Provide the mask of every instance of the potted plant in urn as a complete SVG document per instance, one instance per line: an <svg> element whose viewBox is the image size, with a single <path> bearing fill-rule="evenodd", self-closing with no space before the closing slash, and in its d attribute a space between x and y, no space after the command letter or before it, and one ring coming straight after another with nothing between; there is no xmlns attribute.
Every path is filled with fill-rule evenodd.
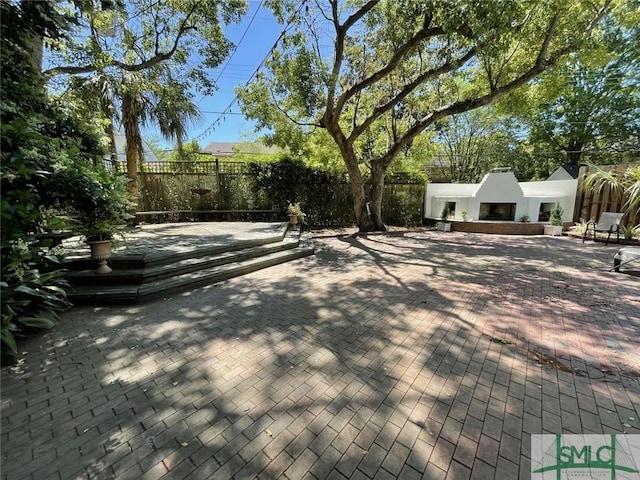
<svg viewBox="0 0 640 480"><path fill-rule="evenodd" d="M562 214L563 216L564 211L560 204L556 203L550 212L550 218L549 216L550 225L546 225L544 228L545 235L549 235L558 236L562 235L563 225Z"/></svg>
<svg viewBox="0 0 640 480"><path fill-rule="evenodd" d="M128 212L131 204L126 187L126 179L122 176L111 176L106 172L102 172L88 185L88 194L83 199L82 204L76 205L77 215L77 233L83 235L91 251L91 258L99 263L96 273L108 273L113 270L106 263L111 257L112 242L115 236L121 233L131 216Z"/></svg>
<svg viewBox="0 0 640 480"><path fill-rule="evenodd" d="M306 215L301 209L299 201L295 203L289 203L287 207L287 213L289 217L289 223L292 225L296 225L303 222Z"/></svg>

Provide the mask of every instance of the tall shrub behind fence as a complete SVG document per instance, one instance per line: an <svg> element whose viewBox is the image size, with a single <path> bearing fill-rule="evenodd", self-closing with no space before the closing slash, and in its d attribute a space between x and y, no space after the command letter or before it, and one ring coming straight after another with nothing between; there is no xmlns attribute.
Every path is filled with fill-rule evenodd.
<svg viewBox="0 0 640 480"><path fill-rule="evenodd" d="M422 224L425 187L424 183L395 183L391 182L386 184L383 197L382 211L383 221L391 225L404 226L417 226Z"/></svg>
<svg viewBox="0 0 640 480"><path fill-rule="evenodd" d="M307 216L307 223L316 226L344 226L353 224L354 216L350 185L345 177L309 168L298 162L286 159L279 162L262 163L221 161L201 162L158 162L143 164L139 173L140 211L205 210L228 210L281 209L284 220L287 202L300 202ZM403 179L394 184L394 179L389 179L384 192L382 213L384 222L390 225L405 226L419 225L422 220L424 186L422 182L411 183Z"/></svg>

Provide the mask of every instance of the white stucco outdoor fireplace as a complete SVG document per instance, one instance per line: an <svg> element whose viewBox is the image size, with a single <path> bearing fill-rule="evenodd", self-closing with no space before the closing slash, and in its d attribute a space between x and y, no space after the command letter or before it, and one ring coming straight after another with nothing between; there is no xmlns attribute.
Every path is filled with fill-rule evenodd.
<svg viewBox="0 0 640 480"><path fill-rule="evenodd" d="M534 223L548 223L550 209L558 202L564 211L563 222L571 222L573 218L577 180L567 175L562 175L556 172L547 181L519 182L512 171L505 168L499 168L487 173L479 184L449 184L429 183L426 188L425 201L425 218L432 220L438 220L445 205L450 208L450 220L462 222L518 222L524 220Z"/></svg>
<svg viewBox="0 0 640 480"><path fill-rule="evenodd" d="M516 203L491 203L481 202L480 205L478 217L479 220L496 221L515 221Z"/></svg>

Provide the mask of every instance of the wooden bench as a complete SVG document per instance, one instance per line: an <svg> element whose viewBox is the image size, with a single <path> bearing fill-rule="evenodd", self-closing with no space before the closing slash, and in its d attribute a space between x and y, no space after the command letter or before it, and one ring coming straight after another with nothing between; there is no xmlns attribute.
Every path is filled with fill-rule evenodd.
<svg viewBox="0 0 640 480"><path fill-rule="evenodd" d="M620 229L620 223L625 213L602 212L598 222L589 221L583 235L583 244L588 234L590 227L593 232L593 240L596 241L596 236L597 232L601 232L608 233L606 243L607 246L611 235L611 234L615 232L617 236L617 243L619 243Z"/></svg>
<svg viewBox="0 0 640 480"><path fill-rule="evenodd" d="M268 209L264 210L256 209L231 209L227 210L182 210L158 211L136 212L135 216L137 222L161 223L166 222L208 221L277 221L281 216L280 210L276 209Z"/></svg>
<svg viewBox="0 0 640 480"><path fill-rule="evenodd" d="M36 239L43 245L47 245L52 247L61 246L63 243L63 241L78 234L68 231L63 231L54 233L50 232L42 233L35 234Z"/></svg>

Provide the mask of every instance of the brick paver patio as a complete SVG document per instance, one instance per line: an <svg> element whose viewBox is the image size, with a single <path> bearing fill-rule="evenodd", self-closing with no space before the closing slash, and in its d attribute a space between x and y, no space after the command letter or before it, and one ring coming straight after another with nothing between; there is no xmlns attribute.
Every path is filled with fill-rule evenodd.
<svg viewBox="0 0 640 480"><path fill-rule="evenodd" d="M72 309L54 330L28 341L22 348L28 354L18 366L2 370L2 478L10 479L222 479L227 478L352 479L503 479L530 478L530 433L640 433L640 277L607 272L617 247L565 238L492 236L460 233L410 232L400 235L318 237L315 256L146 305L130 307Z"/></svg>

